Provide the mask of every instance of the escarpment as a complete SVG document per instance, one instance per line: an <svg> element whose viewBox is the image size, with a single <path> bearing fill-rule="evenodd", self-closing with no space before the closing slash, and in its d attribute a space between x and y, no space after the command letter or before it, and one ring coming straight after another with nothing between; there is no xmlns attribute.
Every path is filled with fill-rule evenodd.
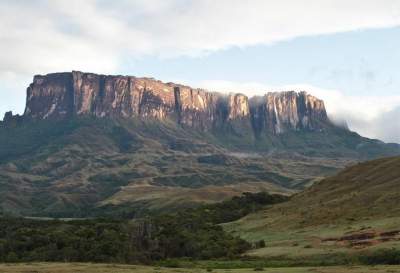
<svg viewBox="0 0 400 273"><path fill-rule="evenodd" d="M324 102L310 95L303 91L299 93L292 91L287 92L277 92L269 93L262 97L253 97L251 100L251 111L254 130L260 133L264 131L271 132L274 134L279 134L289 130L314 130L323 128L323 126L328 120L327 114L325 109Z"/></svg>
<svg viewBox="0 0 400 273"><path fill-rule="evenodd" d="M34 119L61 119L75 116L90 115L97 117L115 117L130 118L134 117L146 119L170 120L186 127L206 131L228 126L232 124L233 130L238 123L248 127L256 134L278 134L291 130L315 130L322 129L324 125L329 122L323 101L303 92L298 93L293 91L267 93L266 95L249 98L242 94L223 94L172 83L166 83L150 78L141 78L130 76L118 76L102 75L75 71L69 72L35 76L33 81L27 89L27 99L24 117Z"/></svg>

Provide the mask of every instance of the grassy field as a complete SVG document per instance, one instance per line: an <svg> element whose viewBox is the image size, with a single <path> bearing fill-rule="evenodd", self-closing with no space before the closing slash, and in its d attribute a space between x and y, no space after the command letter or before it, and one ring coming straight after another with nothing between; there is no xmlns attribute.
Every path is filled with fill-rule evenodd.
<svg viewBox="0 0 400 273"><path fill-rule="evenodd" d="M80 273L129 273L133 272L138 273L195 273L210 272L209 270L198 268L189 269L187 268L166 268L146 266L126 265L104 264L90 264L68 263L31 263L29 264L4 264L0 265L0 272L3 273ZM259 271L269 273L366 273L370 272L379 273L393 273L400 272L400 266L376 266L372 267L360 266L348 266L346 267L319 267L273 268L257 269L253 268L243 269L214 269L211 272L222 273L227 272L236 273L259 272Z"/></svg>
<svg viewBox="0 0 400 273"><path fill-rule="evenodd" d="M259 240L265 241L267 247L250 251L248 255L267 258L310 259L315 259L319 256L327 255L341 259L349 259L353 256L361 255L381 249L400 249L400 208L398 204L400 197L400 157L394 158L381 159L359 164L345 170L339 174L320 182L303 192L296 195L288 202L279 204L243 218L238 221L224 225L225 229L247 240L255 242Z"/></svg>

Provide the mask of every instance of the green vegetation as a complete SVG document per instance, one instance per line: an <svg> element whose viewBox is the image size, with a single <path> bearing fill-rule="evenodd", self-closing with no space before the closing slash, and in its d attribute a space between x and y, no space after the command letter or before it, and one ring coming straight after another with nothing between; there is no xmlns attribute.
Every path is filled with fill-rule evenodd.
<svg viewBox="0 0 400 273"><path fill-rule="evenodd" d="M129 234L126 230L127 226L115 221L93 220L71 221L66 222L56 221L49 221L22 219L9 219L5 218L0 220L0 261L5 262L34 261L65 261L122 262L126 262L128 250L125 243L128 239Z"/></svg>
<svg viewBox="0 0 400 273"><path fill-rule="evenodd" d="M11 128L4 127L0 125L0 163L4 163L17 158L36 152L42 147L46 145L54 139L67 135L74 131L79 125L79 123L73 121L60 123L56 121L48 121L44 122L34 121L22 123L18 126L14 126ZM49 149L55 150L58 147L50 146Z"/></svg>
<svg viewBox="0 0 400 273"><path fill-rule="evenodd" d="M172 211L178 207L192 207L202 203L213 203L239 195L243 192L267 191L271 192L289 194L327 175L333 174L350 162L354 162L355 158L337 158L294 156L292 152L281 150L275 154L265 149L255 150L249 146L235 146L221 134L220 137L212 132L205 133L180 127L174 123L132 119L99 119L88 117L82 117L59 121L52 120L34 121L25 121L18 125L6 127L0 124L0 208L9 216L62 217L87 217L108 216L114 212L137 217L145 215L149 211Z"/></svg>
<svg viewBox="0 0 400 273"><path fill-rule="evenodd" d="M345 130L330 126L320 131L310 131L288 132L279 136L265 135L255 138L245 133L252 128L242 128L241 133L236 135L230 128L223 128L219 131L202 132L180 126L173 122L135 119L100 119L87 116L60 121L54 120L26 120L14 125L0 124L0 207L7 215L49 217L80 217L107 216L112 211L125 211L129 206L131 215L140 216L145 211L173 210L177 207L192 207L199 203L209 203L221 201L246 191L252 192L263 191L290 194L361 159L395 154L400 150L395 144L385 144L375 140L366 139Z"/></svg>
<svg viewBox="0 0 400 273"><path fill-rule="evenodd" d="M156 238L166 238L157 243L165 248L165 252L161 258L186 257L190 257L198 259L207 259L223 257L234 257L251 247L247 242L238 239L224 232L222 228L218 224L239 219L249 213L258 210L264 205L279 203L287 200L287 197L279 195L271 195L264 192L255 194L247 193L240 197L235 197L228 201L211 205L206 205L191 209L185 209L173 214L163 214L154 218L150 223L160 228Z"/></svg>
<svg viewBox="0 0 400 273"><path fill-rule="evenodd" d="M378 265L383 264L396 265L400 265L400 249L396 249L392 248L394 249L381 249L372 253L365 255L359 257L362 263L370 265Z"/></svg>
<svg viewBox="0 0 400 273"><path fill-rule="evenodd" d="M18 218L0 218L0 262L43 261L94 262L115 262L119 263L148 262L173 258L189 257L195 259L207 259L225 257L235 257L251 248L250 244L239 238L226 233L218 224L226 221L235 220L266 205L286 201L287 197L262 193L253 194L247 193L242 196L219 204L202 206L194 209L183 209L172 214L162 214L132 221L124 220L96 219L62 221L56 220L37 220Z"/></svg>
<svg viewBox="0 0 400 273"><path fill-rule="evenodd" d="M255 272L256 268L238 269L209 269L211 270L195 268L171 268L147 266L131 265L103 264L68 263L35 263L23 264L6 264L0 265L0 273L25 273L29 272L42 273L74 273L78 272L93 273L203 273L207 272L222 273L250 273ZM396 273L400 272L400 266L395 266L339 266L335 267L308 267L278 268L265 268L259 272L272 273L277 273L281 272L290 273L312 273L314 272L325 273Z"/></svg>
<svg viewBox="0 0 400 273"><path fill-rule="evenodd" d="M152 263L170 267L239 268L265 269L269 267L308 266L363 264L397 264L399 259L400 221L400 186L400 158L386 158L355 165L330 178L322 179L358 159L385 154L394 146L362 138L355 134L332 128L319 132L284 133L279 140L270 136L257 153L245 143L241 146L236 136L223 137L222 132L212 134L187 130L173 124L150 121L94 119L88 117L64 122L46 121L26 123L8 128L0 127L0 215L4 216L0 221L0 262L61 261L73 262ZM12 218L19 215L42 217L90 217L85 220L55 221ZM287 196L313 183L312 187L291 197L289 201ZM266 146L277 147L278 151L270 153ZM256 193L260 191L267 191L284 195ZM242 192L250 192L236 198Z"/></svg>
<svg viewBox="0 0 400 273"><path fill-rule="evenodd" d="M218 203L208 205L204 205L197 208L183 210L182 213L178 213L178 218L189 219L195 219L199 222L206 222L214 224L219 224L233 221L239 219L252 212L258 211L266 205L270 205L284 202L290 199L286 196L274 194L271 195L265 192L260 192L258 193L245 193L241 196L236 196L229 200Z"/></svg>
<svg viewBox="0 0 400 273"><path fill-rule="evenodd" d="M268 207L253 214L249 214L240 220L222 225L226 230L250 242L265 241L265 247L248 251L246 255L263 259L270 261L277 260L283 263L297 261L312 265L324 262L330 264L344 264L361 263L365 264L396 263L400 249L400 209L399 205L400 195L400 157L392 157L361 163L348 168L336 175L318 182L308 189L291 197L287 202Z"/></svg>

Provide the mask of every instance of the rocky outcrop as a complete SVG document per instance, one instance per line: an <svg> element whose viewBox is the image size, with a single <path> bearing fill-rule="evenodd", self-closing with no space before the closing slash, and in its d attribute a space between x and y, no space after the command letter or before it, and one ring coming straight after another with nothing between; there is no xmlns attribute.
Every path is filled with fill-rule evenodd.
<svg viewBox="0 0 400 273"><path fill-rule="evenodd" d="M324 104L324 102L304 92L297 93L293 91L287 92L277 92L269 93L262 97L253 97L251 100L251 105L252 121L256 132L261 133L264 131L279 134L289 130L299 130L303 129L312 130L322 129L328 119Z"/></svg>
<svg viewBox="0 0 400 273"><path fill-rule="evenodd" d="M20 124L22 122L23 118L23 117L17 114L18 115L13 115L12 111L7 111L4 116L3 121L2 123L6 126L16 126Z"/></svg>
<svg viewBox="0 0 400 273"><path fill-rule="evenodd" d="M35 76L32 84L28 87L25 117L36 119L60 119L68 117L84 115L92 115L98 117L121 117L126 118L137 117L145 119L171 120L183 126L206 131L213 130L227 124L234 124L233 129L240 123L247 124L258 134L279 134L289 130L313 130L322 129L328 120L323 101L316 98L304 92L279 92L269 93L262 97L254 97L249 100L247 96L240 94L232 94L226 95L172 83L164 83L151 78L140 78L129 76L110 76L75 71L64 73L55 73L42 76Z"/></svg>
<svg viewBox="0 0 400 273"><path fill-rule="evenodd" d="M56 117L64 117L72 114L74 102L73 83L73 73L55 73L44 76L38 75L34 77L33 83L27 88L27 101L24 116L39 119L44 119Z"/></svg>
<svg viewBox="0 0 400 273"><path fill-rule="evenodd" d="M177 122L185 126L193 127L198 128L202 130L208 130L212 129L217 120L220 116L217 111L218 105L220 101L220 97L218 94L205 91L201 89L192 89L188 87L182 86L174 86L175 104L175 112L177 116ZM175 85L171 83L170 85Z"/></svg>
<svg viewBox="0 0 400 273"><path fill-rule="evenodd" d="M230 120L234 120L240 118L249 118L250 112L248 97L242 94L230 94L228 97L228 119Z"/></svg>

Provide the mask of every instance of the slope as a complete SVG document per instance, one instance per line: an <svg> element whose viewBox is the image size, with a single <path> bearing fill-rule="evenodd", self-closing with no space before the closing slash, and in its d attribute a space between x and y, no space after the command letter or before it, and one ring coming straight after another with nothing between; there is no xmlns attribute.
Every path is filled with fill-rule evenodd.
<svg viewBox="0 0 400 273"><path fill-rule="evenodd" d="M215 143L211 135L195 131L185 130L174 124L156 121L99 119L87 117L60 122L54 121L34 121L14 127L0 128L0 182L1 207L4 213L19 214L31 216L54 216L75 217L88 216L121 207L129 210L132 215L139 213L144 208L159 209L202 202L216 202L248 190L254 192L264 190L287 193L297 184L306 183L320 176L321 172L330 173L342 167L343 162L318 159L299 162L289 158L277 159L252 153L234 153ZM306 175L302 174L304 169L310 170ZM283 161L289 163L280 165Z"/></svg>
<svg viewBox="0 0 400 273"><path fill-rule="evenodd" d="M342 171L336 175L325 179L304 191L293 196L288 202L267 208L263 211L246 217L238 221L226 225L226 229L240 235L245 239L254 240L264 239L268 247L254 251L249 254L260 256L285 256L291 258L311 258L320 255L345 255L391 247L400 248L400 208L399 204L400 196L400 157L392 157L379 159L357 164Z"/></svg>

